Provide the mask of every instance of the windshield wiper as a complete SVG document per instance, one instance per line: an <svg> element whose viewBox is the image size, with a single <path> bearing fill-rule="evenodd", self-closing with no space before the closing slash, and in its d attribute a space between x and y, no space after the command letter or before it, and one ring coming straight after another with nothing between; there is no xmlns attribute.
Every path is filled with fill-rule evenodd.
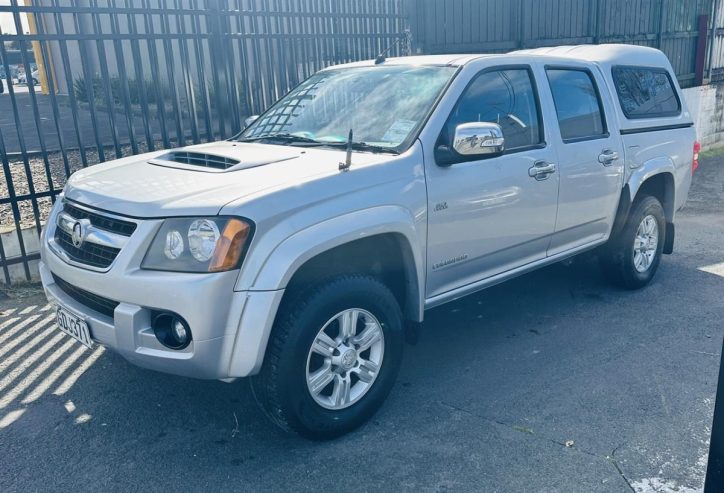
<svg viewBox="0 0 724 493"><path fill-rule="evenodd" d="M268 140L275 141L281 141L289 143L296 143L316 145L324 145L327 143L302 136L285 133L281 133L279 134L272 134L255 137L243 138L238 139L239 142L255 142Z"/></svg>
<svg viewBox="0 0 724 493"><path fill-rule="evenodd" d="M323 144L330 147L339 148L345 148L350 147L352 150L366 152L388 153L390 154L399 155L400 153L394 149L384 146L366 143L367 142L324 142Z"/></svg>
<svg viewBox="0 0 724 493"><path fill-rule="evenodd" d="M387 153L397 155L400 153L392 148L363 142L329 141L318 140L293 134L283 133L246 138L241 138L237 141L244 142L275 141L280 141L291 144L303 144L312 146L338 148L342 148L346 149L348 146L357 151L368 152Z"/></svg>

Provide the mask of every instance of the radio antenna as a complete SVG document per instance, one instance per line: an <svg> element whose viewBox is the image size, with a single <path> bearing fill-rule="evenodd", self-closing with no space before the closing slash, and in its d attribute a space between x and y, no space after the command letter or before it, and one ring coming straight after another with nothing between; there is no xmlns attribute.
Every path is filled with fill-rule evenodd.
<svg viewBox="0 0 724 493"><path fill-rule="evenodd" d="M346 157L345 162L339 162L339 171L348 171L351 167L353 140L353 131L354 130L350 129L348 137L346 152Z"/></svg>
<svg viewBox="0 0 724 493"><path fill-rule="evenodd" d="M377 65L384 63L386 61L386 57L392 49L398 46L403 40L409 43L410 34L410 30L405 30L404 35L402 36L395 42L377 56L374 63Z"/></svg>

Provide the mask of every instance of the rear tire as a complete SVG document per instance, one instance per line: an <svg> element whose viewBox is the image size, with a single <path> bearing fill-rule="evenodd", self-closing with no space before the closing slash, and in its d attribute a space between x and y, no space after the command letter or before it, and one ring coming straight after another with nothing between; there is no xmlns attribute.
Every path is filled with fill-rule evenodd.
<svg viewBox="0 0 724 493"><path fill-rule="evenodd" d="M281 428L315 440L331 439L352 431L368 420L380 407L391 390L400 367L404 340L404 334L401 310L394 296L388 288L373 277L361 275L345 275L330 280L303 294L281 308L271 335L261 372L250 380L256 401L268 417Z"/></svg>
<svg viewBox="0 0 724 493"><path fill-rule="evenodd" d="M634 202L625 224L615 237L611 238L602 253L601 258L602 269L607 278L614 284L622 288L634 290L646 286L653 278L658 268L661 259L666 233L666 222L663 208L659 200L651 196L644 196Z"/></svg>

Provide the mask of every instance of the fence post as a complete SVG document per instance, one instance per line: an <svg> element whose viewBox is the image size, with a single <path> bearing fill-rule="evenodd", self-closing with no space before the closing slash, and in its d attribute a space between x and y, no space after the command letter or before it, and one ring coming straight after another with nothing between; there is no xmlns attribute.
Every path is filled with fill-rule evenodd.
<svg viewBox="0 0 724 493"><path fill-rule="evenodd" d="M517 4L518 26L518 45L519 49L525 48L525 11L524 0L518 0Z"/></svg>
<svg viewBox="0 0 724 493"><path fill-rule="evenodd" d="M698 24L698 34L695 58L695 85L699 86L703 84L707 43L708 26L709 18L708 14L699 15Z"/></svg>
<svg viewBox="0 0 724 493"><path fill-rule="evenodd" d="M223 139L226 138L225 122L225 113L224 109L227 102L223 101L222 96L225 92L226 85L225 74L225 70L220 70L219 64L226 58L221 55L223 49L221 38L220 0L206 0L206 10L210 12L207 17L207 28L209 36L209 46L211 69L217 113L219 138ZM216 140L213 136L209 141Z"/></svg>
<svg viewBox="0 0 724 493"><path fill-rule="evenodd" d="M708 63L708 80L711 81L714 61L714 52L717 46L717 40L718 38L717 33L719 18L720 0L715 0L713 4L711 18L712 22L710 38L708 41L709 46Z"/></svg>
<svg viewBox="0 0 724 493"><path fill-rule="evenodd" d="M600 44L601 23L602 19L601 10L601 0L593 0L593 4L592 11L590 17L592 20L593 27L592 31L593 39L594 44Z"/></svg>
<svg viewBox="0 0 724 493"><path fill-rule="evenodd" d="M660 50L662 46L663 30L663 25L664 15L665 11L664 6L666 0L659 0L659 11L657 31L656 46Z"/></svg>
<svg viewBox="0 0 724 493"><path fill-rule="evenodd" d="M424 52L424 51L419 40L419 34L423 32L418 25L419 18L418 7L419 0L404 0L402 4L402 11L407 20L408 29L410 30L409 40L410 44L411 54L420 53Z"/></svg>

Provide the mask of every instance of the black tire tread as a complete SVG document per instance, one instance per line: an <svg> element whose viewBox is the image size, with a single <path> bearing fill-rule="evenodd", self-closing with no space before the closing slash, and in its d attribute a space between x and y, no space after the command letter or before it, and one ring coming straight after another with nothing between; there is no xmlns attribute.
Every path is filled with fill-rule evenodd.
<svg viewBox="0 0 724 493"><path fill-rule="evenodd" d="M629 268L626 256L628 249L629 236L638 228L639 219L643 212L653 205L658 206L663 211L660 201L655 197L648 195L644 195L636 198L630 210L625 224L614 238L611 238L605 247L601 259L604 274L611 283L622 288L631 290L640 289L643 285L630 277ZM661 231L659 241L663 244L665 231ZM662 255L658 254L657 265L653 269L654 274Z"/></svg>
<svg viewBox="0 0 724 493"><path fill-rule="evenodd" d="M283 301L279 314L271 333L261 371L250 379L253 394L257 403L270 420L285 431L293 431L306 436L305 430L297 429L285 413L284 409L281 403L279 388L280 373L279 368L287 340L292 330L296 328L295 322L307 310L310 303L318 297L323 296L329 291L335 292L348 282L356 280L362 280L375 283L391 297L395 298L387 286L374 277L361 274L348 274L326 279L320 282L312 289L289 294L288 300Z"/></svg>

